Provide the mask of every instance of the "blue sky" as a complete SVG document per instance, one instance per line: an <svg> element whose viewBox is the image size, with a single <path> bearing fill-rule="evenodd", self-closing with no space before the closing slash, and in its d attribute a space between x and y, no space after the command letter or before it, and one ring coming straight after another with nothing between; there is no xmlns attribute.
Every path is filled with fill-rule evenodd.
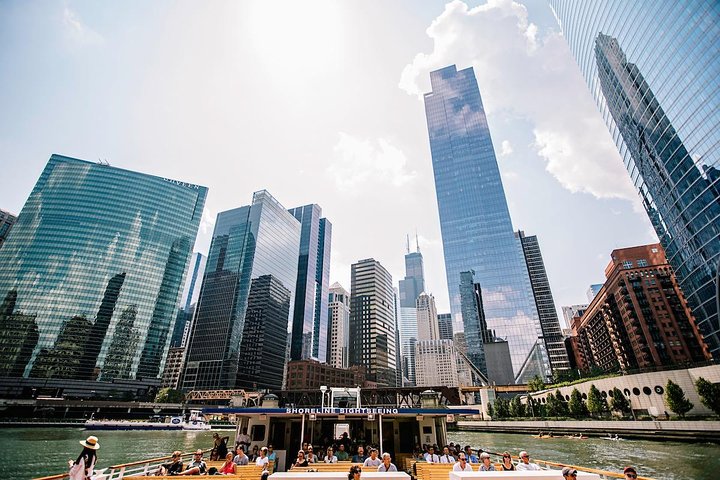
<svg viewBox="0 0 720 480"><path fill-rule="evenodd" d="M334 225L332 279L349 288L349 265L360 258L375 257L390 270L396 283L402 276L406 233L418 232L425 259L428 290L435 295L440 313L449 309L424 110L419 94L429 89L428 71L456 62L458 68L475 67L515 227L538 235L557 306L584 302L588 284L601 282L612 249L657 241L645 214L640 209L617 152L545 1L514 2L502 0L461 3L403 1L251 2L99 2L70 0L37 2L7 1L0 3L0 160L3 172L0 207L18 214L51 153L58 153L208 186L210 191L196 250L207 252L216 212L249 203L253 191L266 188L287 207L317 202Z"/></svg>

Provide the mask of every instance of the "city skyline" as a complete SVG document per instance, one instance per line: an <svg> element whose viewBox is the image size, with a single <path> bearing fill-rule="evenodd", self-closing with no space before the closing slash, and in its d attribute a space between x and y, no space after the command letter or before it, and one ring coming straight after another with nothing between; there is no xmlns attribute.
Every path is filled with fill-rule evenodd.
<svg viewBox="0 0 720 480"><path fill-rule="evenodd" d="M452 64L475 66L488 99L490 123L515 225L538 234L545 247L543 253L557 306L582 302L587 286L601 279L607 250L654 241L649 225L620 186L604 190L588 179L572 182L553 169L553 148L533 141L535 126L542 132L550 131L537 112L528 113L503 102L509 89L498 89L483 55L481 41L462 42L473 31L502 18L511 57L528 55L529 50L516 50L516 41L533 25L538 26L536 60L540 56L577 69L569 51L554 43L559 31L547 3L532 1L525 6L448 4L404 2L383 7L377 5L312 3L299 7L282 3L283 12L307 27L301 30L257 2L239 6L220 2L204 10L188 36L198 42L173 44L163 41L151 26L161 18L179 28L198 14L185 6L161 2L151 11L132 5L118 11L118 22L108 23L101 8L87 1L52 4L42 11L31 5L0 5L2 29L8 37L19 41L41 21L41 35L23 49L0 45L4 99L11 123L0 119L0 126L11 140L0 144L0 154L11 160L5 169L14 179L0 198L0 208L18 213L49 151L109 161L112 165L209 185L210 191L195 251L207 254L216 213L232 208L254 191L267 188L281 196L286 205L318 203L333 222L333 262L329 281L349 285L350 263L371 256L381 261L395 278L403 278L404 234L417 230L425 261L426 290L435 296L439 311L449 311L436 207L428 189L432 189L429 151L414 85L423 92L425 80L407 73ZM582 249L570 233L528 199L528 182L558 208L567 216L586 215L618 223L618 232L583 240ZM352 40L363 23L382 16L401 26L408 43L398 46L390 29L380 28L378 37L362 48ZM221 18L240 18L250 9L257 24L211 30L206 27ZM55 64L55 82L38 87L34 65ZM440 26L461 25L462 53L454 40L447 50ZM319 106L322 117L309 122L297 122L311 104ZM357 227L374 224L384 232L381 238L367 238ZM285 48L318 49L316 57L299 56L301 64ZM100 72L91 84L74 73L82 66ZM599 160L606 184L623 182L606 168L609 161ZM595 108L579 77L576 88L568 89ZM329 106L332 98L342 98L357 94L343 109ZM295 71L291 84L278 73L281 64ZM184 62L196 59L202 76L186 71ZM252 48L239 41L249 33L261 41ZM268 134L279 134L285 141L267 142ZM239 47L232 52L215 47L225 43ZM606 130L597 134L614 150ZM198 118L209 118L210 130L197 123ZM601 145L593 158L609 157ZM132 24L136 27L131 38L123 25ZM279 122L271 130L265 126L271 117ZM590 112L578 106L578 115L584 119ZM22 126L34 122L33 136ZM274 41L293 37L297 44ZM296 97L297 89L305 91L307 98ZM397 45L381 56L386 44ZM58 103L41 100L52 94ZM226 109L242 100L244 107ZM346 66L351 78L338 72ZM176 78L168 89L167 75ZM305 29L317 32L304 38ZM240 174L243 182L230 180Z"/></svg>

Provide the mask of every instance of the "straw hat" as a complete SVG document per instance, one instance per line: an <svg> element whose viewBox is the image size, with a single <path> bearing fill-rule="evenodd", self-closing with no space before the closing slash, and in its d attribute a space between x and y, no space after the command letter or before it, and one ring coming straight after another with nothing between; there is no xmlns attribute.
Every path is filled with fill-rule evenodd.
<svg viewBox="0 0 720 480"><path fill-rule="evenodd" d="M90 436L84 441L79 441L80 444L85 447L88 448L96 450L100 448L99 444L98 443L98 438L94 436Z"/></svg>

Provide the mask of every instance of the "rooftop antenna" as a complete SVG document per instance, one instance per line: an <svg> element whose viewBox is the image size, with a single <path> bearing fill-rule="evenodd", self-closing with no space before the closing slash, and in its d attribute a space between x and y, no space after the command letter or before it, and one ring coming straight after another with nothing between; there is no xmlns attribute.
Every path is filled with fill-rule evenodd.
<svg viewBox="0 0 720 480"><path fill-rule="evenodd" d="M408 255L410 252L409 234L406 234L406 249Z"/></svg>
<svg viewBox="0 0 720 480"><path fill-rule="evenodd" d="M416 230L416 250L419 254L420 251L419 244L419 239L417 231L417 228Z"/></svg>

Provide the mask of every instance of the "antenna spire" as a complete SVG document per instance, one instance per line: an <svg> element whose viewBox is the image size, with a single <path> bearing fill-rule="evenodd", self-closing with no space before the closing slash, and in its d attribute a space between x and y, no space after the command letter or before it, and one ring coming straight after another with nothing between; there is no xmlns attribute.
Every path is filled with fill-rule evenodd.
<svg viewBox="0 0 720 480"><path fill-rule="evenodd" d="M420 251L419 244L419 239L417 231L417 228L416 230L416 250L419 254Z"/></svg>
<svg viewBox="0 0 720 480"><path fill-rule="evenodd" d="M409 234L406 234L406 251L408 255L410 252L410 245Z"/></svg>

